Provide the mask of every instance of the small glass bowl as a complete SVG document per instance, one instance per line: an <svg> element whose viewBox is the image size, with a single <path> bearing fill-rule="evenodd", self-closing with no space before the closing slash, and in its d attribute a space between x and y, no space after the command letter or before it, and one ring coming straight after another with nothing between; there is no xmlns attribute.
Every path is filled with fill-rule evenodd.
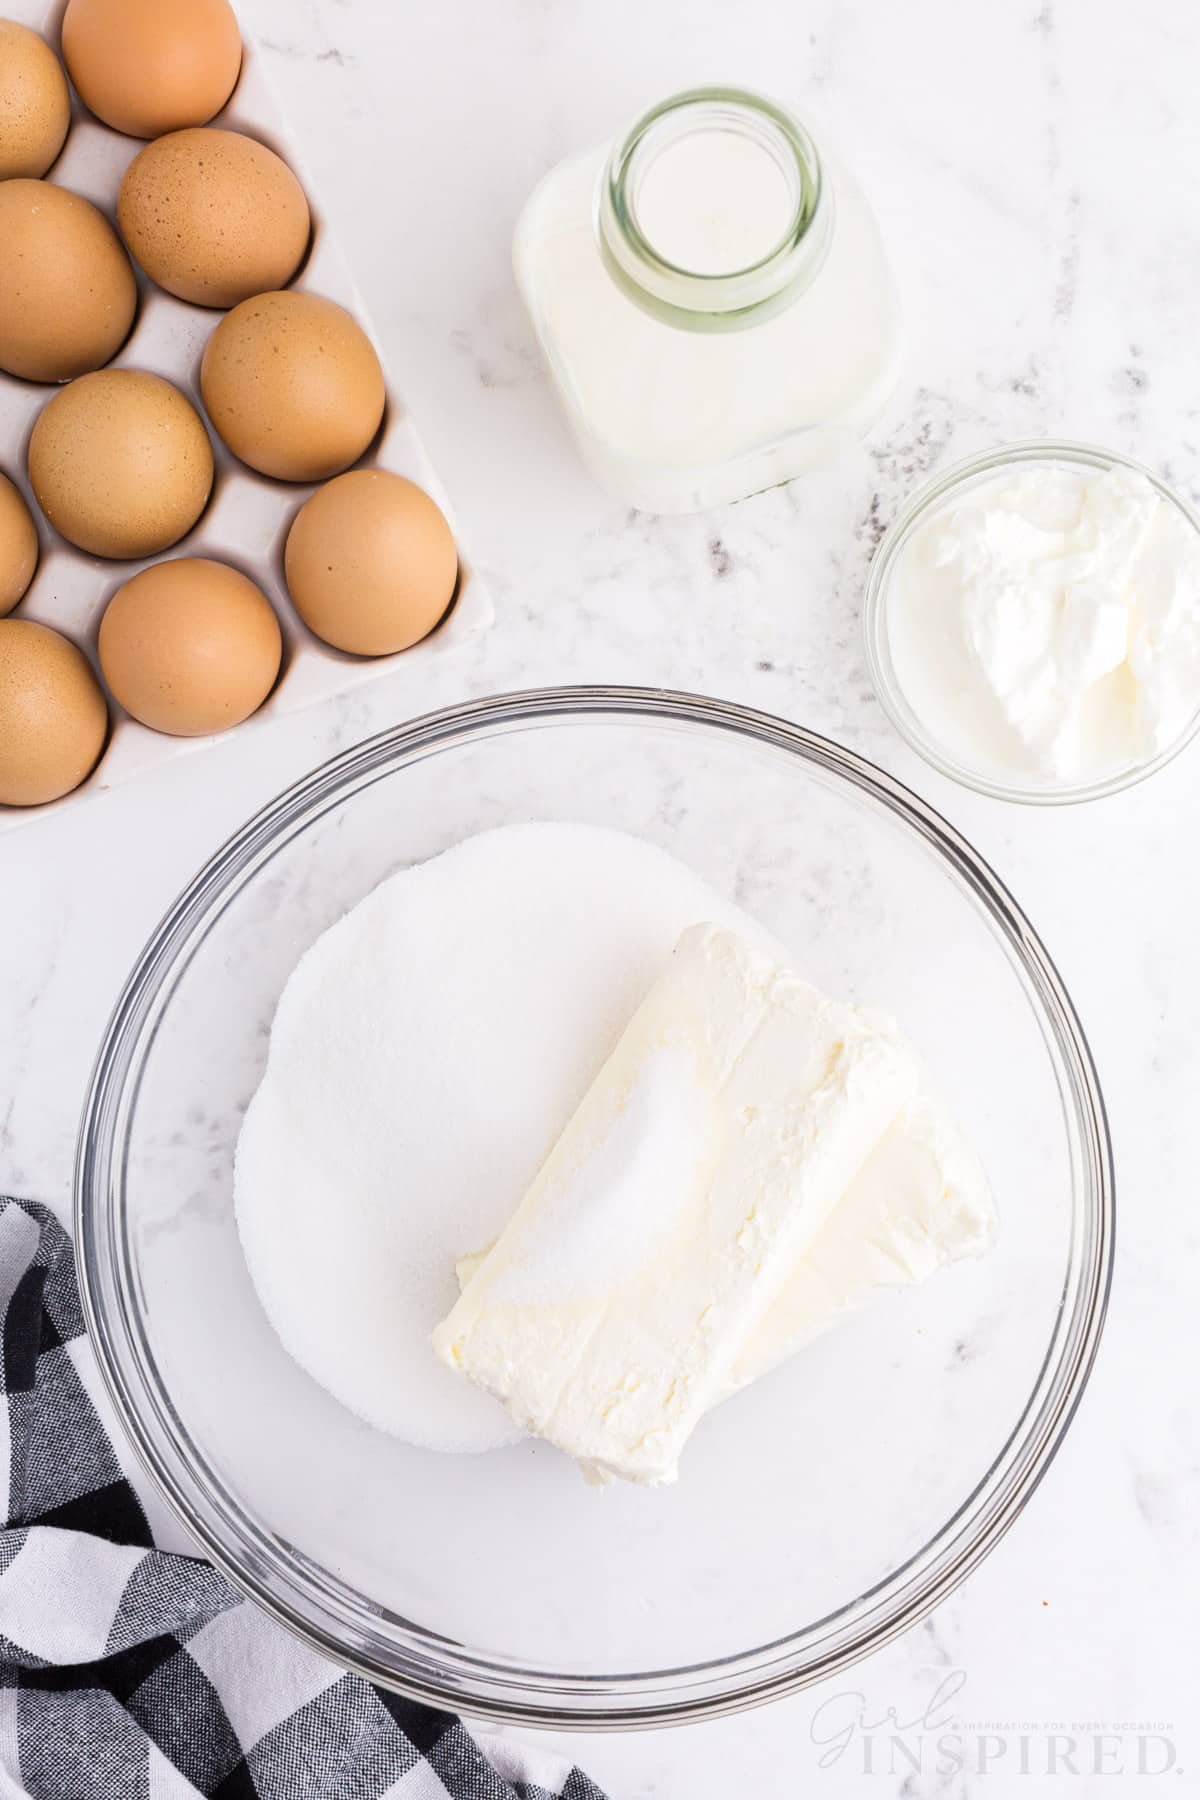
<svg viewBox="0 0 1200 1800"><path fill-rule="evenodd" d="M884 537L871 565L864 606L865 651L872 681L883 709L910 746L931 766L961 784L993 798L1035 805L1062 805L1100 798L1129 788L1162 768L1184 749L1200 729L1200 694L1195 712L1177 739L1154 757L1116 770L1097 781L1063 784L1025 784L970 765L942 743L913 708L904 691L893 662L888 625L888 602L896 563L915 532L935 510L999 471L1042 464L1079 466L1090 470L1127 469L1146 477L1161 496L1178 509L1199 534L1200 519L1181 497L1144 465L1134 459L1094 445L1067 440L1025 440L967 458L936 474L912 495Z"/></svg>

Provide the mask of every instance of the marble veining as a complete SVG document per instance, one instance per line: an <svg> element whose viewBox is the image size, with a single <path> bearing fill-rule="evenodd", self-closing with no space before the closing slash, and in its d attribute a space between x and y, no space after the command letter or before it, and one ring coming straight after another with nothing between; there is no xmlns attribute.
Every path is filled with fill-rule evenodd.
<svg viewBox="0 0 1200 1800"><path fill-rule="evenodd" d="M1005 808L947 784L903 748L872 697L859 642L859 603L872 551L916 482L945 462L1017 436L1088 437L1142 458L1200 501L1194 295L1200 287L1194 82L1200 22L1193 0L1145 0L1134 15L1108 0L965 8L954 0L814 0L802 9L749 0L734 11L716 1L501 0L486 8L399 8L389 0L244 0L326 214L332 221L498 608L494 631L428 670L399 665L376 684L180 762L76 811L6 836L0 853L0 1185L67 1207L77 1114L97 1042L124 977L156 920L213 847L285 783L373 730L468 696L560 681L666 682L765 707L837 737L907 780L963 829L1013 889L1056 956L1093 1044L1112 1116L1122 1212L1116 1290L1098 1368L1068 1440L1026 1513L986 1563L934 1617L840 1681L759 1712L680 1732L563 1739L569 1751L625 1800L714 1800L727 1794L971 1796L1094 1791L1100 1781L1045 1773L1045 1731L1111 1725L1133 1770L1135 1725L1160 1726L1184 1772L1172 1791L1196 1791L1200 1746L1193 1696L1199 1442L1189 1386L1200 1263L1192 1172L1198 1163L1200 835L1191 831L1200 749L1129 794L1059 814ZM540 365L508 271L511 224L533 181L563 153L602 138L661 92L724 76L787 91L852 161L884 223L909 326L902 386L870 441L836 469L705 517L659 520L633 515L598 493L578 464ZM1001 1740L988 1771L917 1769L889 1747L888 1709L904 1745L952 1720ZM1015 1774L1019 1723L1032 1727L1038 1779Z"/></svg>

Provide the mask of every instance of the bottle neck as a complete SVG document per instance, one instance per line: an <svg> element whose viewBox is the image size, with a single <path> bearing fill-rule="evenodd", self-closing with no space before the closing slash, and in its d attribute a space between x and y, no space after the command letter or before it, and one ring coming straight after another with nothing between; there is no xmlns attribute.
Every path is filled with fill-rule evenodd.
<svg viewBox="0 0 1200 1800"><path fill-rule="evenodd" d="M642 116L613 151L599 179L594 226L605 267L624 292L648 314L679 328L702 332L741 330L758 324L784 310L815 279L828 251L833 229L833 200L815 145L800 121L780 105L748 91L705 87L672 96Z"/></svg>

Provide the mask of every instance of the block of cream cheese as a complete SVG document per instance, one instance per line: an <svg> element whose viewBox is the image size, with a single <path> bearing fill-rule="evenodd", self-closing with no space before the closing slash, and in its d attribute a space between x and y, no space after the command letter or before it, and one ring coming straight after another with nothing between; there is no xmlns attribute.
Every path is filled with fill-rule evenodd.
<svg viewBox="0 0 1200 1800"><path fill-rule="evenodd" d="M882 1290L918 1284L951 1263L984 1253L996 1231L994 1206L983 1168L941 1102L924 1090L909 1101L863 1165L805 1254L800 1258L780 1294L740 1351L731 1370L731 1386L739 1388L762 1376Z"/></svg>
<svg viewBox="0 0 1200 1800"><path fill-rule="evenodd" d="M830 1000L727 929L698 924L683 933L670 964L631 1020L506 1228L432 1338L438 1356L504 1402L519 1425L561 1447L594 1476L656 1484L675 1480L680 1449L709 1405L733 1384L737 1360L852 1181L917 1090L918 1063L887 1021Z"/></svg>
<svg viewBox="0 0 1200 1800"><path fill-rule="evenodd" d="M741 1388L765 1374L882 1291L916 1285L952 1263L984 1253L995 1235L995 1212L984 1170L942 1103L924 1089L903 1107L788 1277L781 1293L737 1355L730 1372L730 1389ZM465 1288L488 1252L465 1255L455 1266L461 1288Z"/></svg>

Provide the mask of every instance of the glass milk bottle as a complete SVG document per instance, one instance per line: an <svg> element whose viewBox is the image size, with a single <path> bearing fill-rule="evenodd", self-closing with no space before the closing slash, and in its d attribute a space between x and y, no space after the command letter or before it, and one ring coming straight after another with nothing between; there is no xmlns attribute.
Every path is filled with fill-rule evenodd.
<svg viewBox="0 0 1200 1800"><path fill-rule="evenodd" d="M869 430L895 384L899 315L875 219L849 171L818 148L791 111L751 92L711 87L678 94L645 113L620 142L566 160L544 178L522 211L513 241L516 278L583 456L603 486L636 508L658 513L689 512L740 498L831 462Z"/></svg>

